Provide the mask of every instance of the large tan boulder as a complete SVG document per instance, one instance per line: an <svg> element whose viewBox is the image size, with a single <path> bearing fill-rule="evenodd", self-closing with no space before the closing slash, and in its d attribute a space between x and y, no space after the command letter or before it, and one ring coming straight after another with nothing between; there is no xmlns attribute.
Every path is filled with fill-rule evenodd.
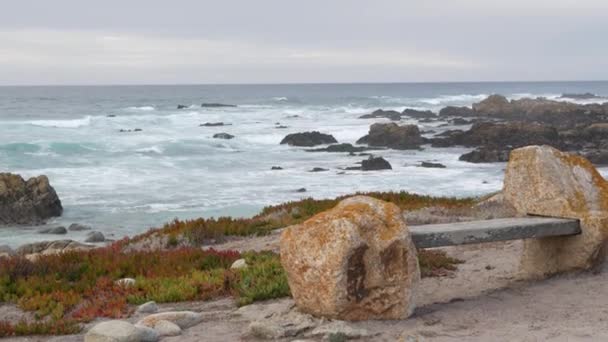
<svg viewBox="0 0 608 342"><path fill-rule="evenodd" d="M589 269L603 260L605 244L608 239L608 184L588 160L582 157L564 153L548 146L529 146L515 150L511 154L505 176L503 193L506 200L514 206L519 213L580 219L582 234L570 237L557 237L525 240L521 266L522 275L529 278L537 278L560 272L578 269Z"/></svg>
<svg viewBox="0 0 608 342"><path fill-rule="evenodd" d="M343 200L335 208L317 215L299 225L289 227L282 233L280 245L281 249L281 262L287 273L290 288L296 304L301 311L314 315L343 320L400 319L408 317L414 310L414 296L420 277L417 254L400 209L393 204L363 196L357 196Z"/></svg>

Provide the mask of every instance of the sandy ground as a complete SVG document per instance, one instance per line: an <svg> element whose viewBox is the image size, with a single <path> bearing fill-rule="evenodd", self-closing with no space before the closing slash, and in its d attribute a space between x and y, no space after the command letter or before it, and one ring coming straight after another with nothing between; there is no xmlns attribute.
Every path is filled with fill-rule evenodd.
<svg viewBox="0 0 608 342"><path fill-rule="evenodd" d="M522 244L519 240L513 242L451 247L444 248L449 254L465 261L454 274L448 277L423 279L417 297L418 308L411 319L400 321L376 321L352 323L354 327L363 328L377 335L362 340L375 341L560 341L599 341L608 340L608 266L596 273L569 274L533 283L520 281L517 276L517 267ZM171 342L184 341L251 341L255 339L244 336L249 323L247 319L233 315L236 309L230 298L211 302L178 303L161 305L162 310L184 309L204 312L206 318L203 323L185 331L182 336L162 339ZM275 233L269 236L251 239L234 239L214 248L225 249L273 249L279 235ZM11 338L6 341L82 341L82 335L49 338L34 337L26 338ZM284 299L261 304L256 308L261 311L274 304L292 300ZM11 308L0 309L0 314L11 312Z"/></svg>

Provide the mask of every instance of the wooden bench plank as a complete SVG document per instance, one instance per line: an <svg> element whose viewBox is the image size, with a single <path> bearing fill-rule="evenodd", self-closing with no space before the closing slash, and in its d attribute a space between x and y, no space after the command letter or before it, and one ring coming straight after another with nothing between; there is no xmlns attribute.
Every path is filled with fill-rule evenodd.
<svg viewBox="0 0 608 342"><path fill-rule="evenodd" d="M581 233L579 221L574 219L567 219L544 217L531 217L510 218L440 224L413 226L409 227L415 245L419 248L426 248L446 246L509 240L574 235Z"/></svg>

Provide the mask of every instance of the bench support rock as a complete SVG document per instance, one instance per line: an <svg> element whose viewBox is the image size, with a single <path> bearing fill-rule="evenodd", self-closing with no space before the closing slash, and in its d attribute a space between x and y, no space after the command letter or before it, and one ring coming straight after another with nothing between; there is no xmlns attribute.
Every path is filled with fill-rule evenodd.
<svg viewBox="0 0 608 342"><path fill-rule="evenodd" d="M415 306L414 297L420 278L416 249L399 208L394 204L363 196L356 196L344 200L331 210L321 213L301 224L289 227L282 233L280 245L281 249L281 262L287 273L289 285L295 302L301 311L314 315L343 320L404 319L412 314Z"/></svg>
<svg viewBox="0 0 608 342"><path fill-rule="evenodd" d="M524 278L540 278L560 272L592 268L604 259L606 241L608 241L608 184L588 160L581 157L561 152L549 146L529 146L512 151L506 171L503 193L507 201L523 214L527 214L579 219L582 234L566 237L554 237L525 240L520 270Z"/></svg>

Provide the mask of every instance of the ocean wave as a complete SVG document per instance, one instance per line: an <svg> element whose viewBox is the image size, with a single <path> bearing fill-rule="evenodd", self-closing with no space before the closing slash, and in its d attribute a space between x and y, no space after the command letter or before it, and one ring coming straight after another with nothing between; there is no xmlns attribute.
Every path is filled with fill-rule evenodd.
<svg viewBox="0 0 608 342"><path fill-rule="evenodd" d="M289 98L287 97L272 97L272 100L278 102L284 102L289 101Z"/></svg>
<svg viewBox="0 0 608 342"><path fill-rule="evenodd" d="M10 153L33 153L37 152L41 150L41 148L39 145L28 143L8 143L10 144L0 145L0 151L2 151Z"/></svg>
<svg viewBox="0 0 608 342"><path fill-rule="evenodd" d="M127 107L126 110L131 111L152 111L156 110L154 106L130 106L132 107Z"/></svg>
<svg viewBox="0 0 608 342"><path fill-rule="evenodd" d="M487 94L462 94L458 95L440 95L439 97L431 98L424 98L417 100L420 102L436 106L441 105L445 105L456 104L461 105L470 104L481 101L489 96Z"/></svg>
<svg viewBox="0 0 608 342"><path fill-rule="evenodd" d="M59 155L74 155L86 153L95 152L99 149L89 144L78 143L62 142L54 142L49 144L48 148L50 152L55 153Z"/></svg>
<svg viewBox="0 0 608 342"><path fill-rule="evenodd" d="M41 127L64 128L78 128L91 125L91 116L86 116L80 119L60 120L38 120L28 121L24 123L31 125Z"/></svg>

